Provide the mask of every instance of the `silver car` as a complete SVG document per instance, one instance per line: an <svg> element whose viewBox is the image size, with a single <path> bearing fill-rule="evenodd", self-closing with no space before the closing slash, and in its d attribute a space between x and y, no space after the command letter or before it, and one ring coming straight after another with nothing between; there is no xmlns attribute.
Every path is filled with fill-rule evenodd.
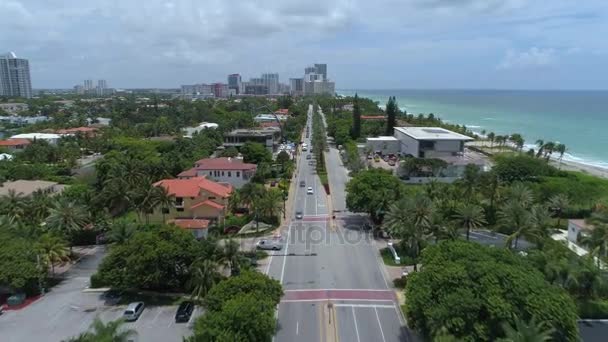
<svg viewBox="0 0 608 342"><path fill-rule="evenodd" d="M280 243L275 241L269 240L264 239L257 242L256 246L258 249L267 250L281 250L282 247Z"/></svg>
<svg viewBox="0 0 608 342"><path fill-rule="evenodd" d="M296 219L302 219L303 217L303 212L301 210L297 210L299 211L296 211L295 216Z"/></svg>
<svg viewBox="0 0 608 342"><path fill-rule="evenodd" d="M123 317L126 321L133 321L137 320L142 313L144 309L145 305L143 302L134 302L129 304L124 312Z"/></svg>

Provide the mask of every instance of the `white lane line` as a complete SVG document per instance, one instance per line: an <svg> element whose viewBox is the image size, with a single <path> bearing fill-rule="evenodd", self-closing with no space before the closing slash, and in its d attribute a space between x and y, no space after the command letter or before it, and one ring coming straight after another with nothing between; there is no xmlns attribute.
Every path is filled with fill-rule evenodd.
<svg viewBox="0 0 608 342"><path fill-rule="evenodd" d="M299 335L299 321L297 321L296 324L296 335Z"/></svg>
<svg viewBox="0 0 608 342"><path fill-rule="evenodd" d="M155 316L151 322L154 323L158 318L162 312L164 310L160 309L159 309L157 314Z"/></svg>
<svg viewBox="0 0 608 342"><path fill-rule="evenodd" d="M374 308L375 313L376 315L377 321L379 325L381 333L382 339L383 342L386 342L382 327L382 325L379 318L378 312L376 308Z"/></svg>
<svg viewBox="0 0 608 342"><path fill-rule="evenodd" d="M269 274L270 266L272 262L274 254L274 251L271 251L271 255L270 256L269 261L266 268L265 273L267 275Z"/></svg>
<svg viewBox="0 0 608 342"><path fill-rule="evenodd" d="M337 301L346 301L367 302L389 302L394 303L394 301L393 300L383 299L358 299L354 298L350 299L338 298L320 298L318 299L291 299L281 300L280 303L288 303L311 302L318 302ZM338 304L334 304L334 306L336 305Z"/></svg>
<svg viewBox="0 0 608 342"><path fill-rule="evenodd" d="M375 292L373 291L380 292L392 292L391 290L381 289L365 289L357 288L359 289L353 288L326 288L322 289L292 289L283 291L286 293L291 292L305 291L309 292L314 291L356 291Z"/></svg>
<svg viewBox="0 0 608 342"><path fill-rule="evenodd" d="M389 309L393 309L397 306L393 305L389 305L371 304L347 304L337 303L339 304L334 304L335 307L349 307L356 308L354 307L361 308L374 308Z"/></svg>
<svg viewBox="0 0 608 342"><path fill-rule="evenodd" d="M284 275L286 262L287 257L288 253L290 237L291 227L291 222L289 225L287 238L285 250L285 255L283 258L283 262L280 280L280 283L283 284Z"/></svg>
<svg viewBox="0 0 608 342"><path fill-rule="evenodd" d="M354 323L357 339L358 342L360 342L360 338L358 328L356 316L354 307L352 307L352 310Z"/></svg>

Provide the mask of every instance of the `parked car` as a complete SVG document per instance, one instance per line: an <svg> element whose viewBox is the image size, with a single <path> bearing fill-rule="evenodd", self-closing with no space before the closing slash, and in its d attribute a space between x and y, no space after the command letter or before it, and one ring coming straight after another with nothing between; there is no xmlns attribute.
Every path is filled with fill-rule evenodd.
<svg viewBox="0 0 608 342"><path fill-rule="evenodd" d="M188 322L190 319L195 307L194 303L190 301L183 301L179 306L176 313L175 318L175 322L177 323L181 323Z"/></svg>
<svg viewBox="0 0 608 342"><path fill-rule="evenodd" d="M256 247L257 249L268 250L279 250L282 248L281 244L276 241L266 240L265 239L257 242Z"/></svg>
<svg viewBox="0 0 608 342"><path fill-rule="evenodd" d="M295 215L296 219L302 219L303 217L303 212L301 210L297 210L299 211L296 211Z"/></svg>
<svg viewBox="0 0 608 342"><path fill-rule="evenodd" d="M307 194L311 195L311 194L315 193L314 192L312 187L308 187L307 192Z"/></svg>
<svg viewBox="0 0 608 342"><path fill-rule="evenodd" d="M376 162L379 162L380 161L380 157L376 155L374 158L375 163Z"/></svg>
<svg viewBox="0 0 608 342"><path fill-rule="evenodd" d="M305 181L300 181L300 187L305 187Z"/></svg>
<svg viewBox="0 0 608 342"><path fill-rule="evenodd" d="M367 160L369 160L373 159L373 156L370 154L367 155Z"/></svg>
<svg viewBox="0 0 608 342"><path fill-rule="evenodd" d="M312 155L310 154L309 153L306 157L307 161L308 160L312 159Z"/></svg>
<svg viewBox="0 0 608 342"><path fill-rule="evenodd" d="M146 305L142 302L134 302L129 304L124 312L123 317L126 321L134 321L138 319L142 313Z"/></svg>
<svg viewBox="0 0 608 342"><path fill-rule="evenodd" d="M389 160L388 163L389 166L395 166L396 164L397 163L393 160Z"/></svg>

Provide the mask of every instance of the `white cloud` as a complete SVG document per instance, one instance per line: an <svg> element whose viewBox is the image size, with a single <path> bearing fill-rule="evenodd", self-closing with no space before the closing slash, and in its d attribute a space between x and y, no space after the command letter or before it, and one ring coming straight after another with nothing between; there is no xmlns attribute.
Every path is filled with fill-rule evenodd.
<svg viewBox="0 0 608 342"><path fill-rule="evenodd" d="M498 65L498 69L516 69L527 68L544 67L556 64L558 60L556 49L532 47L529 50L516 52L512 50L508 51L502 62Z"/></svg>

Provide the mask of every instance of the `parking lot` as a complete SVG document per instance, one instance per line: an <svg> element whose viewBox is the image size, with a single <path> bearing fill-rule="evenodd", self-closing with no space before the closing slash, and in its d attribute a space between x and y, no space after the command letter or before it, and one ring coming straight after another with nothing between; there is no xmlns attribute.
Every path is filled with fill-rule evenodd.
<svg viewBox="0 0 608 342"><path fill-rule="evenodd" d="M105 322L121 318L126 305L105 305L101 294L96 292L82 292L88 286L90 276L95 270L103 255L104 251L100 250L95 254L83 259L69 271L64 281L55 287L43 297L23 309L15 311L6 311L0 317L0 323L1 341L6 342L39 341L61 341L77 335L87 330L94 319L99 316ZM133 341L182 341L182 337L190 335L192 322L196 316L200 314L200 309L195 310L189 323L182 323L176 324L174 318L178 306L147 306L137 321L124 324L128 328L135 329L139 335Z"/></svg>

